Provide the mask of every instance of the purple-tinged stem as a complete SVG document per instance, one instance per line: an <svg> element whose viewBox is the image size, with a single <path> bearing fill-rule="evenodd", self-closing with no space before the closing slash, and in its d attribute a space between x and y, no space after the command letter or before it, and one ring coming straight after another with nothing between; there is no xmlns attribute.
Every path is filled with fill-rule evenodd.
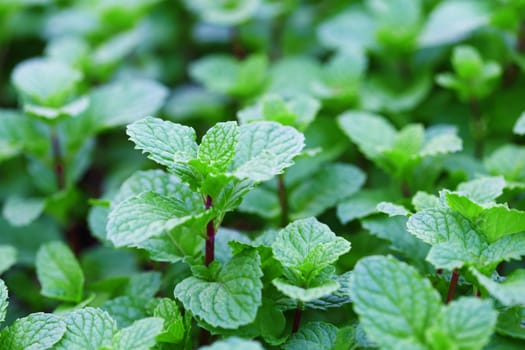
<svg viewBox="0 0 525 350"><path fill-rule="evenodd" d="M212 261L213 263L214 257L215 234L214 220L213 219L208 222L206 229L206 237L207 237L205 245L205 266L209 266ZM212 200L211 196L207 195L205 202L205 207L207 210L211 208L212 204Z"/></svg>
<svg viewBox="0 0 525 350"><path fill-rule="evenodd" d="M455 291L458 281L459 277L459 273L457 269L454 269L452 275L450 283L446 301L447 304L453 300Z"/></svg>
<svg viewBox="0 0 525 350"><path fill-rule="evenodd" d="M281 211L281 218L280 227L285 227L288 223L289 219L288 215L289 217L288 211L289 213L287 194L286 187L284 181L284 174L280 174L278 177L278 194Z"/></svg>
<svg viewBox="0 0 525 350"><path fill-rule="evenodd" d="M302 306L300 302L299 302L295 311L294 319L292 329L292 333L296 333L299 329L302 316Z"/></svg>
<svg viewBox="0 0 525 350"><path fill-rule="evenodd" d="M65 189L65 175L64 164L61 149L60 142L57 131L53 128L51 137L51 141L53 160L54 171L55 171L57 183L59 190Z"/></svg>

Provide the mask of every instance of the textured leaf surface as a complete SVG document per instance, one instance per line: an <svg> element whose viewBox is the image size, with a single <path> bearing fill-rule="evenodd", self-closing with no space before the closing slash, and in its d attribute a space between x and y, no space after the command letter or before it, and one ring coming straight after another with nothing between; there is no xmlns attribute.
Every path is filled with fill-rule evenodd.
<svg viewBox="0 0 525 350"><path fill-rule="evenodd" d="M0 348L12 350L44 350L51 349L62 337L66 331L66 325L57 315L42 313L35 313L17 320L10 326L2 330L0 334Z"/></svg>
<svg viewBox="0 0 525 350"><path fill-rule="evenodd" d="M126 296L122 296L108 301L101 305L101 309L102 309L109 313L113 319L115 319L119 327L126 327L130 325L135 321L146 317L146 306L143 299L139 299Z"/></svg>
<svg viewBox="0 0 525 350"><path fill-rule="evenodd" d="M340 286L337 281L329 281L319 286L304 288L293 285L282 279L279 278L272 281L272 282L277 289L287 296L295 300L299 300L305 302L311 301L325 297L336 291Z"/></svg>
<svg viewBox="0 0 525 350"><path fill-rule="evenodd" d="M172 299L166 298L162 298L156 306L153 313L153 317L158 317L164 320L163 332L157 336L157 340L164 342L177 343L183 340L185 332L184 320L181 314L178 304Z"/></svg>
<svg viewBox="0 0 525 350"><path fill-rule="evenodd" d="M160 164L170 168L175 161L185 162L196 157L197 153L196 135L194 130L189 127L152 117L147 117L127 126L127 133L135 144L137 149L141 149L143 153L147 153L149 158Z"/></svg>
<svg viewBox="0 0 525 350"><path fill-rule="evenodd" d="M475 298L461 298L456 301L454 301L444 307L436 320L433 331L437 328L439 336L445 334L458 349L473 350L481 349L487 344L496 324L497 314L489 300L482 300ZM440 339L436 345L440 344L444 340Z"/></svg>
<svg viewBox="0 0 525 350"><path fill-rule="evenodd" d="M8 291L4 281L0 278L0 324L4 321L6 314L8 303Z"/></svg>
<svg viewBox="0 0 525 350"><path fill-rule="evenodd" d="M338 118L339 125L345 133L353 142L357 144L361 151L368 157L373 159L380 155L385 150L389 149L393 146L397 133L394 127L382 117L372 114L364 112L347 112Z"/></svg>
<svg viewBox="0 0 525 350"><path fill-rule="evenodd" d="M507 184L502 176L488 177L488 176L462 183L458 187L458 192L465 195L470 199L478 203L483 204L494 200L503 194L503 190Z"/></svg>
<svg viewBox="0 0 525 350"><path fill-rule="evenodd" d="M325 322L310 322L299 329L299 331L293 334L283 346L284 350L332 350L336 340L338 328L333 325Z"/></svg>
<svg viewBox="0 0 525 350"><path fill-rule="evenodd" d="M90 95L90 105L85 113L92 118L96 128L101 129L111 128L133 122L145 116L153 114L162 106L168 93L167 89L155 81L143 79L134 79L130 80L117 81L97 88L92 91Z"/></svg>
<svg viewBox="0 0 525 350"><path fill-rule="evenodd" d="M187 184L180 183L171 183L167 191L175 190L168 196L164 196L154 192L144 192L137 196L129 198L121 202L110 212L107 226L108 238L117 246L136 245L151 237L157 236L164 232L192 219L205 211L204 204L200 195L192 191Z"/></svg>
<svg viewBox="0 0 525 350"><path fill-rule="evenodd" d="M319 222L314 218L308 218L293 222L279 232L272 246L275 258L284 266L297 270L303 273L305 277L313 278L319 272L324 268L334 262L343 254L350 250L350 243L344 239L335 235L328 226Z"/></svg>
<svg viewBox="0 0 525 350"><path fill-rule="evenodd" d="M209 281L195 277L190 277L177 284L174 291L175 297L181 301L186 309L190 310L194 315L215 327L234 329L251 322L255 319L258 309L262 302L261 291L262 289L260 259L256 251L242 252L233 258L220 269L214 280Z"/></svg>
<svg viewBox="0 0 525 350"><path fill-rule="evenodd" d="M149 317L137 321L125 328L119 331L115 336L113 342L113 350L127 350L131 349L138 350L149 350L156 344L155 337L163 330L163 319L156 317Z"/></svg>
<svg viewBox="0 0 525 350"><path fill-rule="evenodd" d="M198 159L202 162L207 165L210 170L215 173L220 173L225 172L232 161L234 157L239 134L239 128L235 122L226 122L217 124L207 131L202 140L198 150Z"/></svg>
<svg viewBox="0 0 525 350"><path fill-rule="evenodd" d="M471 267L471 271L477 279L480 284L493 296L504 305L508 307L520 305L525 305L525 269L517 269L508 276L500 284L482 274Z"/></svg>
<svg viewBox="0 0 525 350"><path fill-rule="evenodd" d="M26 226L38 218L45 208L46 202L45 198L32 198L10 197L5 201L2 214L11 225L16 226Z"/></svg>
<svg viewBox="0 0 525 350"><path fill-rule="evenodd" d="M520 135L525 135L525 112L523 112L518 119L515 124L513 130L514 133Z"/></svg>
<svg viewBox="0 0 525 350"><path fill-rule="evenodd" d="M484 164L491 174L499 174L504 176L507 181L525 181L525 162L515 161L518 159L525 159L525 147L522 147L514 145L504 145L496 150L485 159Z"/></svg>
<svg viewBox="0 0 525 350"><path fill-rule="evenodd" d="M304 146L304 136L293 128L272 122L256 122L240 126L239 141L237 145L233 162L232 171L233 175L241 179L247 178L259 182L269 180L274 176L283 172L283 170L293 164L292 159L300 153Z"/></svg>
<svg viewBox="0 0 525 350"><path fill-rule="evenodd" d="M425 331L432 323L435 315L439 312L441 303L439 294L432 287L429 281L421 277L414 268L391 257L377 256L363 258L358 262L351 277L351 292L354 308L360 318L361 323L368 336L381 347L394 348L398 344L402 344L422 347L425 343Z"/></svg>
<svg viewBox="0 0 525 350"><path fill-rule="evenodd" d="M345 224L355 219L365 217L376 212L376 205L390 196L384 191L363 189L337 205L337 215L341 223Z"/></svg>
<svg viewBox="0 0 525 350"><path fill-rule="evenodd" d="M108 313L100 309L89 307L72 311L63 317L63 320L66 325L66 332L61 340L54 348L56 350L97 350L101 347L106 346L111 346L113 337L117 330L116 322L112 319Z"/></svg>
<svg viewBox="0 0 525 350"><path fill-rule="evenodd" d="M4 273L6 271L13 265L16 263L18 252L16 248L10 245L0 245L0 274Z"/></svg>
<svg viewBox="0 0 525 350"><path fill-rule="evenodd" d="M316 216L322 213L327 209L332 207L342 200L350 196L359 190L365 181L365 174L359 169L351 165L343 164L331 164L324 167L312 177L302 182L290 193L289 200L292 211L292 218L296 219L311 216Z"/></svg>
<svg viewBox="0 0 525 350"><path fill-rule="evenodd" d="M236 337L231 337L224 340L214 342L212 345L206 346L199 348L201 350L263 350L264 348L257 342L252 340L248 340Z"/></svg>
<svg viewBox="0 0 525 350"><path fill-rule="evenodd" d="M37 277L42 287L41 292L44 296L60 300L74 302L78 302L82 299L83 293L84 275L80 266L72 252L64 243L56 241L42 245L37 254L36 263Z"/></svg>
<svg viewBox="0 0 525 350"><path fill-rule="evenodd" d="M390 202L379 202L376 207L377 211L387 214L389 217L398 216L406 216L411 213L402 205L397 204Z"/></svg>

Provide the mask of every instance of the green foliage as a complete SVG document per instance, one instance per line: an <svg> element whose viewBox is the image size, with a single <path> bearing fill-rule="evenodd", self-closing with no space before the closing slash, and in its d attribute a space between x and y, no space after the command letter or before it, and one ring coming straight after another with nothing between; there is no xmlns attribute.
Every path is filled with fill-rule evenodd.
<svg viewBox="0 0 525 350"><path fill-rule="evenodd" d="M0 2L0 349L21 350L314 349L479 350L525 348L524 260L525 252L525 104L522 88L525 77L525 0L368 0L354 1L194 0L178 1L159 0L79 1L13 0Z"/></svg>

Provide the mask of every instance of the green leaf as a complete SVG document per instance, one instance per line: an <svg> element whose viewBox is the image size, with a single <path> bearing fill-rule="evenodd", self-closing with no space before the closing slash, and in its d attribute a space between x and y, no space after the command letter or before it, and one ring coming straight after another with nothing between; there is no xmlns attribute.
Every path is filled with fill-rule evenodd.
<svg viewBox="0 0 525 350"><path fill-rule="evenodd" d="M154 271L150 271L146 272L142 272L131 276L124 292L127 295L133 298L140 299L148 300L154 297L154 296L159 290L161 286L161 273Z"/></svg>
<svg viewBox="0 0 525 350"><path fill-rule="evenodd" d="M119 327L126 327L130 325L135 321L143 318L147 316L146 307L143 299L139 299L126 296L122 296L108 301L101 305L101 309L109 313L113 319L115 319Z"/></svg>
<svg viewBox="0 0 525 350"><path fill-rule="evenodd" d="M127 126L127 133L135 144L137 149L141 149L145 153L149 153L148 157L156 162L169 168L173 166L175 161L186 162L196 157L197 153L196 135L194 130L189 127L152 117L147 117Z"/></svg>
<svg viewBox="0 0 525 350"><path fill-rule="evenodd" d="M236 337L229 337L229 338L219 341L214 342L213 344L208 346L200 347L199 350L263 350L264 348L257 342L252 340L248 340Z"/></svg>
<svg viewBox="0 0 525 350"><path fill-rule="evenodd" d="M425 209L431 209L435 208L442 207L442 203L441 205L439 198L436 196L422 191L418 191L413 197L412 200L412 204L414 207L416 211L421 211Z"/></svg>
<svg viewBox="0 0 525 350"><path fill-rule="evenodd" d="M5 319L8 303L8 291L4 281L0 278L0 323L2 323Z"/></svg>
<svg viewBox="0 0 525 350"><path fill-rule="evenodd" d="M139 350L149 350L156 344L155 337L162 332L163 326L163 319L156 317L149 317L137 321L125 328L121 330L114 336L113 343L113 350L126 350L130 349Z"/></svg>
<svg viewBox="0 0 525 350"><path fill-rule="evenodd" d="M427 22L419 38L419 44L423 47L442 45L456 42L463 39L476 29L488 23L490 17L490 13L486 5L482 2L470 0L465 0L459 1L448 0L439 3L431 13Z"/></svg>
<svg viewBox="0 0 525 350"><path fill-rule="evenodd" d="M112 319L108 313L100 309L89 307L72 311L63 317L63 320L66 325L66 332L61 340L53 349L58 350L97 350L101 347L107 346L111 346L113 337L117 330L116 322Z"/></svg>
<svg viewBox="0 0 525 350"><path fill-rule="evenodd" d="M281 210L279 204L279 199L276 193L272 190L261 185L248 192L240 205L239 210L246 213L251 213L256 214L264 218L269 219L275 218L279 216Z"/></svg>
<svg viewBox="0 0 525 350"><path fill-rule="evenodd" d="M12 77L15 87L27 102L50 107L59 107L65 104L73 93L82 78L82 74L64 63L45 58L35 58L25 61L17 65L14 70Z"/></svg>
<svg viewBox="0 0 525 350"><path fill-rule="evenodd" d="M307 302L322 298L327 296L339 289L340 285L337 281L328 281L320 285L316 286L310 286L306 288L300 287L289 283L283 279L277 278L272 281L273 285L281 292L292 299L297 300L304 302Z"/></svg>
<svg viewBox="0 0 525 350"><path fill-rule="evenodd" d="M347 271L347 272L335 277L335 281L339 284L339 288L330 294L314 300L307 302L303 304L306 308L318 309L323 310L330 308L340 307L351 302L350 295L350 279L351 271Z"/></svg>
<svg viewBox="0 0 525 350"><path fill-rule="evenodd" d="M167 89L163 86L155 81L143 79L127 79L118 81L93 89L89 96L90 100L89 106L85 113L92 121L95 128L99 130L112 128L134 122L143 117L154 114L163 104L168 94Z"/></svg>
<svg viewBox="0 0 525 350"><path fill-rule="evenodd" d="M507 181L525 181L525 162L520 160L525 159L525 147L521 147L514 145L505 145L495 150L490 156L488 156L484 162L485 166L491 174L500 174L504 176Z"/></svg>
<svg viewBox="0 0 525 350"><path fill-rule="evenodd" d="M218 123L206 132L198 149L197 159L207 166L210 172L215 173L221 173L225 172L232 161L234 157L236 147L239 135L239 128L235 122L226 122L222 123Z"/></svg>
<svg viewBox="0 0 525 350"><path fill-rule="evenodd" d="M486 265L491 264L495 268L498 263L502 261L508 261L512 259L519 260L521 259L521 256L525 255L525 231L520 233L514 234L506 236L489 245L489 247L484 251L482 255L482 259Z"/></svg>
<svg viewBox="0 0 525 350"><path fill-rule="evenodd" d="M525 305L525 295L523 292L525 289L525 269L518 269L514 271L509 275L505 277L501 283L498 283L492 279L487 277L473 268L469 269L474 275L482 286L489 292L491 296L495 297L499 302L508 307L523 305Z"/></svg>
<svg viewBox="0 0 525 350"><path fill-rule="evenodd" d="M261 280L262 274L259 256L254 250L242 252L234 257L217 272L213 279L207 280L195 277L189 277L176 285L174 292L175 297L181 301L186 309L198 318L213 326L228 329L234 329L251 322L255 319L258 309L262 302L261 296L262 284Z"/></svg>
<svg viewBox="0 0 525 350"><path fill-rule="evenodd" d="M389 202L382 202L378 203L376 208L378 212L381 212L386 214L390 217L397 216L408 216L410 213L404 206Z"/></svg>
<svg viewBox="0 0 525 350"><path fill-rule="evenodd" d="M192 78L198 82L206 86L206 88L214 92L225 93L232 91L235 85L235 80L238 70L238 64L233 57L222 55L210 55L190 64L189 73Z"/></svg>
<svg viewBox="0 0 525 350"><path fill-rule="evenodd" d="M25 198L14 196L9 196L4 204L2 214L11 225L16 226L25 226L29 224L39 217L44 210L47 202L45 198Z"/></svg>
<svg viewBox="0 0 525 350"><path fill-rule="evenodd" d="M282 347L286 350L329 350L333 349L336 340L338 328L333 325L325 322L310 322L300 328L298 332L294 333Z"/></svg>
<svg viewBox="0 0 525 350"><path fill-rule="evenodd" d="M17 250L14 246L10 245L0 245L0 274L1 274L8 270L11 266L15 264L17 260L18 251Z"/></svg>
<svg viewBox="0 0 525 350"><path fill-rule="evenodd" d="M518 119L515 124L513 130L514 133L520 135L525 135L525 112L523 112Z"/></svg>
<svg viewBox="0 0 525 350"><path fill-rule="evenodd" d="M161 318L164 320L164 325L163 332L159 334L156 338L158 341L172 343L179 343L184 339L185 331L184 321L178 305L174 300L167 298L160 299L153 312L153 316Z"/></svg>
<svg viewBox="0 0 525 350"><path fill-rule="evenodd" d="M140 195L143 192L151 191L164 196L168 196L175 193L179 190L181 180L178 178L161 170L148 170L144 171L137 171L124 182L117 193L111 201L111 206L113 207L128 198Z"/></svg>
<svg viewBox="0 0 525 350"><path fill-rule="evenodd" d="M205 212L205 207L200 195L192 191L186 184L179 183L172 186L176 186L176 191L169 197L163 196L153 192L144 192L137 196L129 198L118 204L115 208L110 211L107 226L107 238L112 241L115 246L136 246L147 239L159 235L185 223L189 222Z"/></svg>
<svg viewBox="0 0 525 350"><path fill-rule="evenodd" d="M376 212L376 208L379 203L386 199L390 199L390 195L386 189L368 190L370 189L362 189L347 199L338 204L337 209L337 214L338 218L343 225L353 220L365 217Z"/></svg>
<svg viewBox="0 0 525 350"><path fill-rule="evenodd" d="M313 217L300 220L294 221L279 232L272 246L274 257L284 266L292 269L301 273L304 278L304 282L314 279L323 269L336 261L343 254L350 250L350 243L343 238L336 236L327 225L320 223Z"/></svg>
<svg viewBox="0 0 525 350"><path fill-rule="evenodd" d="M10 326L4 329L0 333L0 348L12 350L44 350L51 349L62 337L66 331L66 324L56 315L44 313L33 313L26 317L18 319Z"/></svg>
<svg viewBox="0 0 525 350"><path fill-rule="evenodd" d="M466 196L473 201L480 204L491 202L503 194L503 191L506 185L505 179L501 176L489 177L487 176L459 184L457 190L460 193Z"/></svg>
<svg viewBox="0 0 525 350"><path fill-rule="evenodd" d="M374 159L381 155L384 151L390 149L394 144L397 133L394 127L383 118L377 115L366 112L354 111L347 112L338 117L338 124L345 133L359 148L367 157Z"/></svg>
<svg viewBox="0 0 525 350"><path fill-rule="evenodd" d="M326 210L334 206L339 202L357 192L365 182L365 174L358 168L347 164L337 163L335 164L330 164L324 167L310 178L300 183L289 195L289 200L292 211L291 217L294 219L320 215Z"/></svg>
<svg viewBox="0 0 525 350"><path fill-rule="evenodd" d="M432 324L441 306L440 296L432 287L431 283L422 277L414 268L391 257L377 256L371 256L363 259L358 262L351 277L351 292L354 308L367 335L382 348L425 348L425 332Z"/></svg>
<svg viewBox="0 0 525 350"><path fill-rule="evenodd" d="M240 134L231 171L234 176L240 179L249 179L258 182L266 181L278 174L282 173L285 169L293 164L292 159L300 153L304 146L304 136L293 128L272 122L257 122L240 126Z"/></svg>
<svg viewBox="0 0 525 350"><path fill-rule="evenodd" d="M428 330L429 342L438 348L443 339L438 339L444 336L458 349L473 350L481 350L488 343L496 324L497 314L492 305L491 301L474 298L467 298L463 297L445 306L437 317L434 326Z"/></svg>
<svg viewBox="0 0 525 350"><path fill-rule="evenodd" d="M37 254L36 263L37 277L42 287L41 294L48 297L65 301L78 302L82 299L83 293L84 276L80 266L70 249L62 242L56 241L42 245Z"/></svg>

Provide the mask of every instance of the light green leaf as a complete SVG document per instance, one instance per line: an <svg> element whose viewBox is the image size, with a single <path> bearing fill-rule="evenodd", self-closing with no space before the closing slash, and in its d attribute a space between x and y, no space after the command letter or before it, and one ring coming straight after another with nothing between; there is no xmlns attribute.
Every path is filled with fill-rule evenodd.
<svg viewBox="0 0 525 350"><path fill-rule="evenodd" d="M487 265L495 268L498 263L502 261L519 260L525 255L525 232L520 232L522 233L513 234L506 236L489 245L489 247L482 253L482 261Z"/></svg>
<svg viewBox="0 0 525 350"><path fill-rule="evenodd" d="M111 201L111 206L114 207L124 200L134 196L137 196L143 192L147 192L149 191L154 192L160 195L167 196L177 192L180 186L179 183L182 181L178 178L161 170L148 170L144 171L137 171L123 183L117 193Z"/></svg>
<svg viewBox="0 0 525 350"><path fill-rule="evenodd" d="M513 130L514 133L520 135L525 135L525 112L523 112L518 119L515 124Z"/></svg>
<svg viewBox="0 0 525 350"><path fill-rule="evenodd" d="M263 350L264 348L257 342L252 340L248 340L236 337L229 337L229 338L219 341L214 342L213 344L208 346L200 347L199 350Z"/></svg>
<svg viewBox="0 0 525 350"><path fill-rule="evenodd" d="M485 166L490 173L498 175L499 174L503 175L507 181L525 181L525 160L525 147L522 147L514 145L504 145L496 150L486 158L484 162Z"/></svg>
<svg viewBox="0 0 525 350"><path fill-rule="evenodd" d="M276 175L282 173L285 169L293 164L292 159L300 153L304 146L304 136L292 127L284 126L274 122L256 122L240 126L239 138L231 171L234 176L240 179L250 179L257 182L267 181Z"/></svg>
<svg viewBox="0 0 525 350"><path fill-rule="evenodd" d="M162 332L163 326L163 319L156 317L149 317L137 321L125 328L119 331L115 336L113 340L113 350L127 350L131 349L138 350L149 350L156 344L155 337Z"/></svg>
<svg viewBox="0 0 525 350"><path fill-rule="evenodd" d="M274 257L284 266L300 272L304 276L305 282L316 277L319 272L329 265L333 263L343 254L350 250L350 243L343 238L336 236L327 225L318 222L314 217L310 218L294 221L279 232L272 246Z"/></svg>
<svg viewBox="0 0 525 350"><path fill-rule="evenodd" d="M14 70L12 76L13 82L16 88L26 101L45 106L54 107L59 107L66 103L78 84L82 78L81 73L62 62L44 58L35 58L25 61L17 65Z"/></svg>
<svg viewBox="0 0 525 350"><path fill-rule="evenodd" d="M163 332L159 334L156 338L158 341L172 343L179 343L184 339L185 331L184 321L178 305L174 300L167 298L160 299L153 312L153 316L161 318L164 320L164 325Z"/></svg>
<svg viewBox="0 0 525 350"><path fill-rule="evenodd" d="M337 214L338 218L343 225L355 219L362 218L367 216L376 212L376 208L377 204L386 199L389 199L390 195L386 191L380 190L374 190L364 189L359 191L347 199L338 204L337 209Z"/></svg>
<svg viewBox="0 0 525 350"><path fill-rule="evenodd" d="M434 336L442 337L444 334L457 349L474 350L481 350L488 343L496 324L497 314L492 305L491 301L464 297L452 302L444 307L438 316L433 327L428 331L430 343L435 340ZM439 339L435 345L438 346L444 339Z"/></svg>
<svg viewBox="0 0 525 350"><path fill-rule="evenodd" d="M146 307L143 299L138 299L127 296L122 296L107 301L101 305L101 309L102 309L110 314L112 318L116 321L119 327L126 327L132 324L134 321L139 320L147 316Z"/></svg>
<svg viewBox="0 0 525 350"><path fill-rule="evenodd" d="M6 314L8 303L8 291L4 281L0 278L0 324L4 321Z"/></svg>
<svg viewBox="0 0 525 350"><path fill-rule="evenodd" d="M205 211L205 206L200 195L192 191L185 183L172 184L177 188L170 197L163 196L153 192L144 192L137 196L129 198L118 204L115 208L110 211L107 226L107 237L117 246L136 246L147 239L161 234L196 218Z"/></svg>
<svg viewBox="0 0 525 350"><path fill-rule="evenodd" d="M84 111L86 110L89 104L89 100L86 96L82 96L69 103L59 107L46 107L38 105L29 104L29 103L24 104L24 112L29 115L51 120L61 117L76 117Z"/></svg>
<svg viewBox="0 0 525 350"><path fill-rule="evenodd" d="M458 1L448 0L438 4L431 13L427 22L421 33L419 40L420 46L427 47L447 44L456 42L466 37L473 31L489 22L490 13L486 5L482 2L471 0L462 0Z"/></svg>
<svg viewBox="0 0 525 350"><path fill-rule="evenodd" d="M326 165L322 168L310 178L302 182L290 193L289 200L292 212L292 219L304 218L311 216L317 216L321 214L326 210L334 206L339 202L357 192L365 182L365 174L358 168L347 164L338 163Z"/></svg>
<svg viewBox="0 0 525 350"><path fill-rule="evenodd" d="M501 176L489 177L487 176L459 184L457 190L461 194L466 196L473 201L477 203L482 204L490 202L501 196L506 185L505 179Z"/></svg>
<svg viewBox="0 0 525 350"><path fill-rule="evenodd" d="M206 165L210 172L217 173L222 173L226 171L229 165L233 160L239 135L239 128L235 122L226 122L217 124L207 131L203 138L199 147L197 157L199 161Z"/></svg>
<svg viewBox="0 0 525 350"><path fill-rule="evenodd" d="M214 92L223 93L227 93L233 90L236 82L236 78L238 71L238 64L234 58L223 55L210 55L194 62L190 65L189 72L190 76L196 81L206 86L206 88Z"/></svg>
<svg viewBox="0 0 525 350"><path fill-rule="evenodd" d="M18 319L10 326L4 329L0 333L0 348L12 350L44 350L51 349L62 337L66 331L66 324L57 316L53 314L41 313L33 313L26 317Z"/></svg>
<svg viewBox="0 0 525 350"><path fill-rule="evenodd" d="M125 290L124 289L124 294L137 299L143 299L147 301L152 298L159 290L161 286L161 273L154 271L149 271L145 272L142 272L131 276Z"/></svg>
<svg viewBox="0 0 525 350"><path fill-rule="evenodd" d="M155 236L136 244L137 248L146 250L149 255L150 259L157 261L174 263L182 260L187 257L192 258L196 258L202 254L204 245L204 240L201 235L196 235L194 230L189 227L182 226L173 229L166 235Z"/></svg>
<svg viewBox="0 0 525 350"><path fill-rule="evenodd" d="M351 302L350 295L350 276L353 271L347 271L347 272L335 277L335 281L339 284L339 288L330 294L320 298L307 302L303 304L306 308L318 309L323 310L330 308L340 307Z"/></svg>
<svg viewBox="0 0 525 350"><path fill-rule="evenodd" d="M94 127L99 130L115 127L128 124L146 116L154 114L163 104L168 94L167 89L163 86L155 81L143 79L126 79L95 88L90 94L90 104L85 113L92 121Z"/></svg>
<svg viewBox="0 0 525 350"><path fill-rule="evenodd" d="M65 315L62 319L66 325L66 332L61 340L53 349L56 350L97 350L101 347L106 346L111 346L113 337L117 330L116 322L112 319L108 313L100 309L89 307L75 310Z"/></svg>
<svg viewBox="0 0 525 350"><path fill-rule="evenodd" d="M416 211L421 211L425 209L431 209L435 208L442 207L442 206L438 197L434 195L422 191L418 191L413 197L412 199L412 203Z"/></svg>
<svg viewBox="0 0 525 350"><path fill-rule="evenodd" d="M404 206L389 202L382 202L378 203L376 208L378 212L381 212L386 214L390 217L397 216L408 216L410 213Z"/></svg>
<svg viewBox="0 0 525 350"><path fill-rule="evenodd" d="M8 270L11 266L15 264L17 260L18 251L17 250L14 246L10 245L0 245L0 274L1 274Z"/></svg>
<svg viewBox="0 0 525 350"><path fill-rule="evenodd" d="M308 302L325 297L336 291L340 286L338 282L334 280L326 282L320 285L316 286L310 286L307 288L296 286L281 278L277 278L272 281L273 285L281 292L292 299L297 300L304 302Z"/></svg>
<svg viewBox="0 0 525 350"><path fill-rule="evenodd" d="M46 205L46 198L24 198L16 196L12 196L7 198L4 204L2 214L11 225L16 226L25 226L29 224L39 217L44 210Z"/></svg>
<svg viewBox="0 0 525 350"><path fill-rule="evenodd" d="M397 133L395 129L390 123L380 116L366 112L354 111L344 113L338 117L338 124L345 133L359 148L367 157L374 159L381 155L383 151L391 149L395 141Z"/></svg>
<svg viewBox="0 0 525 350"><path fill-rule="evenodd" d="M242 202L239 208L240 211L247 213L251 213L256 214L264 218L269 219L276 218L280 214L280 210L279 199L276 192L270 189L263 186L259 186L248 192L244 197Z"/></svg>
<svg viewBox="0 0 525 350"><path fill-rule="evenodd" d="M36 270L38 279L42 287L41 294L48 297L60 300L74 302L78 302L82 299L83 293L84 276L81 268L75 257L69 248L62 242L57 241L43 244L37 253L36 262Z"/></svg>
<svg viewBox="0 0 525 350"><path fill-rule="evenodd" d="M228 329L234 329L251 322L255 319L258 309L262 302L261 291L262 289L260 259L257 253L252 250L243 252L234 257L219 270L212 280L206 280L195 277L189 277L176 285L174 292L175 297L181 301L186 309L198 318L213 326Z"/></svg>
<svg viewBox="0 0 525 350"><path fill-rule="evenodd" d="M454 128L450 128L445 131L429 137L428 128L425 137L425 141L418 153L420 157L424 157L457 152L463 149L461 138L458 137Z"/></svg>
<svg viewBox="0 0 525 350"><path fill-rule="evenodd" d="M371 256L363 259L358 262L351 277L351 292L354 308L367 335L381 347L389 349L397 348L402 349L401 344L407 348L425 348L425 331L434 321L435 315L439 312L441 305L440 296L432 287L431 283L419 275L416 269L391 257L377 256Z"/></svg>
<svg viewBox="0 0 525 350"><path fill-rule="evenodd" d="M518 306L525 306L525 294L523 293L525 286L525 269L518 269L514 271L502 280L504 281L500 283L495 282L493 279L487 277L472 267L470 270L485 289L500 302L507 307Z"/></svg>
<svg viewBox="0 0 525 350"><path fill-rule="evenodd" d="M173 166L175 161L186 162L196 157L197 153L196 135L194 130L189 127L152 117L147 117L127 126L127 133L135 144L137 149L141 149L145 153L149 153L148 157L156 162L169 168Z"/></svg>
<svg viewBox="0 0 525 350"><path fill-rule="evenodd" d="M298 332L294 333L282 347L286 350L332 350L336 340L338 328L333 325L323 322L310 322L300 328Z"/></svg>
<svg viewBox="0 0 525 350"><path fill-rule="evenodd" d="M498 205L484 210L474 221L477 228L481 232L486 236L489 242L493 242L510 234L525 231L525 212L514 209L510 209L505 205Z"/></svg>

